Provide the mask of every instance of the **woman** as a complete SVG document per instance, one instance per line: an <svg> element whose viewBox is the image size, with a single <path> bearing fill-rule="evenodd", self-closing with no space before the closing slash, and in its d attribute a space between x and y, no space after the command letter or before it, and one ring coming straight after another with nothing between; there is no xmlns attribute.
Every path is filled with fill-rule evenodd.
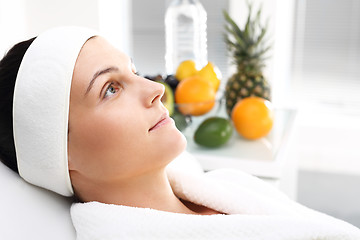
<svg viewBox="0 0 360 240"><path fill-rule="evenodd" d="M94 201L138 207L144 207L173 212L193 214L212 214L217 212L199 207L192 209L177 198L172 191L165 172L166 165L186 148L186 141L183 136L178 130L160 100L165 91L163 85L137 76L135 68L130 58L112 46L104 39L100 37L93 37L83 47L75 65L70 97L69 134L69 166L71 181L78 196L85 202ZM144 202L144 193L147 198Z"/></svg>
<svg viewBox="0 0 360 240"><path fill-rule="evenodd" d="M173 194L165 173L165 166L185 149L186 141L183 136L177 129L160 100L164 92L164 86L136 75L136 70L130 58L109 44L103 37L93 35L86 42L77 58L73 73L70 94L68 133L68 160L71 182L77 196L84 202L95 201L139 207L145 207L174 212L194 214L208 214L216 212L199 207L191 210ZM5 62L20 47L29 45L32 39L15 47L2 62ZM11 168L16 169L14 157L1 156L3 160L12 159L6 162ZM8 151L14 156L14 151ZM148 199L143 199L144 193Z"/></svg>
<svg viewBox="0 0 360 240"><path fill-rule="evenodd" d="M347 240L360 236L360 231L351 225L305 208L288 199L275 189L244 173L228 171L193 175L183 171L166 171L166 166L186 148L186 140L177 129L160 100L164 92L164 86L136 75L136 71L131 59L91 30L72 27L63 27L49 30L33 39L15 45L0 62L1 104L1 129L0 156L3 162L15 171L19 170L20 176L30 183L56 192L65 196L76 195L82 203L75 203L72 208L72 216L78 239L157 238L189 238L204 239L215 238L272 239L312 239L316 237L342 237Z"/></svg>

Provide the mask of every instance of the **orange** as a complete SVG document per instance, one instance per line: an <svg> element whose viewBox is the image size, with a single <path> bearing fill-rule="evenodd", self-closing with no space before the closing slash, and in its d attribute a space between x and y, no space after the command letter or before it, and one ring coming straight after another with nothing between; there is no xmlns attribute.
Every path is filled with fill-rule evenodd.
<svg viewBox="0 0 360 240"><path fill-rule="evenodd" d="M265 136L269 133L272 128L273 124L273 115L274 115L272 106L269 101L259 97L249 97L241 100L235 105L232 111L231 117L236 130L242 136L247 139L252 140L258 139Z"/></svg>
<svg viewBox="0 0 360 240"><path fill-rule="evenodd" d="M178 81L182 81L182 80L194 75L197 73L196 65L194 61L190 60L186 60L186 61L181 62L177 68L175 75L175 77Z"/></svg>
<svg viewBox="0 0 360 240"><path fill-rule="evenodd" d="M212 84L216 92L218 89L220 84L221 74L221 73L218 67L213 64L212 62L208 62L208 64L201 69L197 74L199 76L200 76L208 81Z"/></svg>
<svg viewBox="0 0 360 240"><path fill-rule="evenodd" d="M181 81L178 85L175 91L175 101L177 104L180 112L185 115L193 115L195 116L202 115L208 112L214 107L215 101L216 92L212 85L207 81L198 76L192 76Z"/></svg>

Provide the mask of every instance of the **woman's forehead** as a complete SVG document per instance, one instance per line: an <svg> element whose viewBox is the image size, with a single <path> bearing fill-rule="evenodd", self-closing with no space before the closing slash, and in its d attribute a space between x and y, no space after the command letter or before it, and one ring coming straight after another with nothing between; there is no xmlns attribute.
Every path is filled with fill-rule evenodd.
<svg viewBox="0 0 360 240"><path fill-rule="evenodd" d="M90 82L98 72L102 71L103 69L114 68L118 69L120 73L127 69L131 68L132 62L130 58L125 54L113 46L105 39L101 37L97 36L88 40L84 45L80 52L75 65L73 74L72 87L77 93L79 89L86 90Z"/></svg>
<svg viewBox="0 0 360 240"><path fill-rule="evenodd" d="M74 72L75 76L79 74L84 75L82 74L93 75L97 71L103 68L108 66L115 65L120 68L124 65L128 65L130 61L130 58L112 45L102 37L97 37L88 40L84 45L81 50L75 65Z"/></svg>
<svg viewBox="0 0 360 240"><path fill-rule="evenodd" d="M97 36L97 37L89 39L84 45L81 50L79 56L78 60L82 61L93 60L104 61L107 59L98 59L92 57L114 56L120 57L124 57L124 54L117 49L113 46L105 39L101 37Z"/></svg>

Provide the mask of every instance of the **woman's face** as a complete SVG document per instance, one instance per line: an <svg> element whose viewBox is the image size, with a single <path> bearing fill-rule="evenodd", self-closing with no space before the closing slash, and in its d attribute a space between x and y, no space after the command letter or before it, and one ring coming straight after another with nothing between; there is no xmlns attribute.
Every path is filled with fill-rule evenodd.
<svg viewBox="0 0 360 240"><path fill-rule="evenodd" d="M185 138L176 128L167 111L160 100L165 91L163 85L143 78L135 74L135 69L130 58L115 48L101 37L96 37L87 41L80 53L74 69L70 97L69 129L68 142L69 167L72 180L79 175L87 181L98 184L109 183L148 173L162 168L183 151L186 146Z"/></svg>

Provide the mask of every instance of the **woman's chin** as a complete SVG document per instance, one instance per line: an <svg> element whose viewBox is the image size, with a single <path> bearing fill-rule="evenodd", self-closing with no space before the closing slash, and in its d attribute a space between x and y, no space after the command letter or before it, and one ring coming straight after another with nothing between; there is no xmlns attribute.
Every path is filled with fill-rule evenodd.
<svg viewBox="0 0 360 240"><path fill-rule="evenodd" d="M183 152L186 150L187 145L187 141L184 135L179 131L178 130L175 134L174 132L174 136L169 139L163 149L164 152L168 159L171 161L177 157Z"/></svg>
<svg viewBox="0 0 360 240"><path fill-rule="evenodd" d="M182 152L186 150L187 144L187 140L183 133L182 134L179 130L179 143L177 144L181 145L179 147L180 151L179 151L178 155L182 153Z"/></svg>

